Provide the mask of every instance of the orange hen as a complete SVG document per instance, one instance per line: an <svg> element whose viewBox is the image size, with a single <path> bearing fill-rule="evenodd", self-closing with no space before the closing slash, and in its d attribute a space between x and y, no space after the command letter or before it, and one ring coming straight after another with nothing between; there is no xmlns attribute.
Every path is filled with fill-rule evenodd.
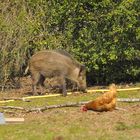
<svg viewBox="0 0 140 140"><path fill-rule="evenodd" d="M109 91L104 93L104 94L93 101L91 101L82 106L82 111L92 110L97 111L101 111L99 112L104 111L110 111L114 109L115 109L116 105L116 94L117 92L115 84L111 84L109 87Z"/></svg>

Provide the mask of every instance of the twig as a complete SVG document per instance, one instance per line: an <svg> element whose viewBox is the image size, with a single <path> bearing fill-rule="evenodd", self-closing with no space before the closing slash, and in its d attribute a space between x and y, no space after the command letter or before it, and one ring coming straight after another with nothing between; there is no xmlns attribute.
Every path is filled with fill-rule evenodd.
<svg viewBox="0 0 140 140"><path fill-rule="evenodd" d="M127 110L119 107L115 107L115 110L127 111Z"/></svg>
<svg viewBox="0 0 140 140"><path fill-rule="evenodd" d="M9 106L0 106L0 108L5 109L10 109L21 110L25 111L26 109L22 107Z"/></svg>
<svg viewBox="0 0 140 140"><path fill-rule="evenodd" d="M19 100L27 102L29 102L31 101L25 98L15 98L13 97L9 98L5 98L4 96L3 100Z"/></svg>
<svg viewBox="0 0 140 140"><path fill-rule="evenodd" d="M18 115L18 113L14 111L5 110L1 112L5 113L10 114Z"/></svg>

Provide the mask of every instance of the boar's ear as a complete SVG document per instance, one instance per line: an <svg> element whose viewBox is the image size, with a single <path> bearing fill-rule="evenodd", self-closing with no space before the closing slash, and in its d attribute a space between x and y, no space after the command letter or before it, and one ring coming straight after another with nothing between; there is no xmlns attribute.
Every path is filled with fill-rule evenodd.
<svg viewBox="0 0 140 140"><path fill-rule="evenodd" d="M81 76L83 71L85 71L85 66L83 65L80 66L79 76Z"/></svg>

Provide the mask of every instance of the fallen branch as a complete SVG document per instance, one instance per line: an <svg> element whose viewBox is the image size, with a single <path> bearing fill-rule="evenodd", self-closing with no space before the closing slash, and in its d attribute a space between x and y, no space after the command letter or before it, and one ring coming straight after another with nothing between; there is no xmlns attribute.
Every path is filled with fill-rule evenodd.
<svg viewBox="0 0 140 140"><path fill-rule="evenodd" d="M140 98L118 98L117 101L120 102L140 102Z"/></svg>
<svg viewBox="0 0 140 140"><path fill-rule="evenodd" d="M76 107L82 105L83 105L88 102L77 102L75 103L69 103L56 105L44 106L45 107L36 108L28 109L27 113L28 112L34 112L32 111L42 112L49 109L59 108L68 107Z"/></svg>
<svg viewBox="0 0 140 140"><path fill-rule="evenodd" d="M106 89L90 89L86 91L89 93L96 92L105 92L110 90ZM140 87L135 87L137 88L127 88L121 89L117 89L117 91L131 91L140 90Z"/></svg>
<svg viewBox="0 0 140 140"><path fill-rule="evenodd" d="M49 109L59 108L68 107L77 107L85 104L86 102L87 104L87 101L83 101L83 102L69 103L56 105L52 105L40 107L27 109L23 107L19 107L9 106L0 106L0 108L5 109L13 109L22 111L27 113L32 112L42 112ZM116 107L116 110L126 110L124 109L123 109Z"/></svg>
<svg viewBox="0 0 140 140"><path fill-rule="evenodd" d="M23 107L8 106L0 106L0 108L5 109L11 109L23 111L27 113L32 112L42 112L49 109L59 108L66 107L76 107L84 104L88 102L78 102L76 103L68 103L64 104L54 105L47 106L34 108L27 109Z"/></svg>
<svg viewBox="0 0 140 140"><path fill-rule="evenodd" d="M27 109L23 107L8 106L0 106L0 108L5 109L13 109L23 111L28 113L29 112L42 112L49 109L59 108L68 107L76 107L82 105L83 105L88 102L90 101L82 101L84 102L79 102L71 103L70 101L70 103L55 105L51 105L47 106L49 105L46 106L34 108L31 108ZM140 100L139 98L131 98L133 99L127 98L118 98L117 101L122 102L139 102ZM126 109L121 109L117 107L115 108L118 110L124 110Z"/></svg>

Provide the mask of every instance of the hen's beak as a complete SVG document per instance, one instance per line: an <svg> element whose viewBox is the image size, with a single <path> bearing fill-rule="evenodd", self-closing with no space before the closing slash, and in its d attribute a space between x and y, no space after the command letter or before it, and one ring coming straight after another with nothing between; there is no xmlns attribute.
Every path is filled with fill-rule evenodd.
<svg viewBox="0 0 140 140"><path fill-rule="evenodd" d="M87 112L87 109L85 105L84 104L81 108L82 113L83 112Z"/></svg>

